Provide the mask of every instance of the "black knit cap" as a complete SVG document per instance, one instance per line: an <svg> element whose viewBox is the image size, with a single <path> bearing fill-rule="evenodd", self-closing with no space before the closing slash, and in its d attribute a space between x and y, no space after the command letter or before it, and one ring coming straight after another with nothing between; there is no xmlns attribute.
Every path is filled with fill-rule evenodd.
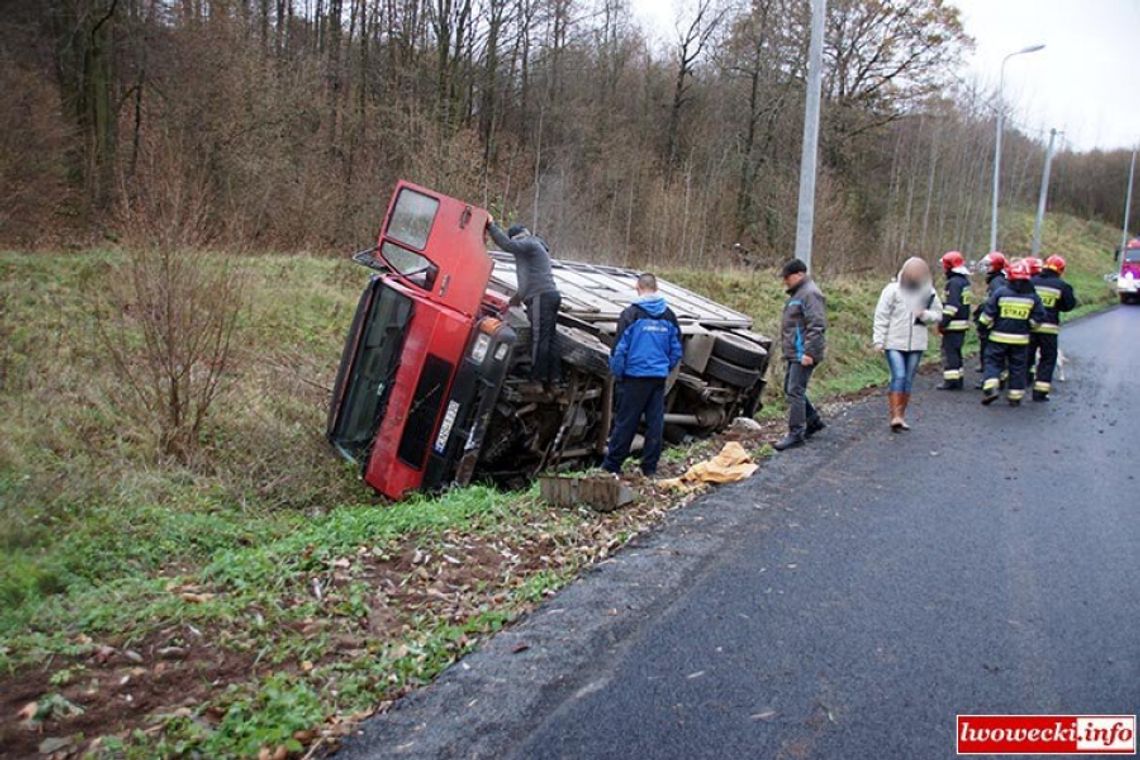
<svg viewBox="0 0 1140 760"><path fill-rule="evenodd" d="M781 277L786 277L798 273L806 273L808 270L806 264L801 260L792 258L783 265L781 272Z"/></svg>

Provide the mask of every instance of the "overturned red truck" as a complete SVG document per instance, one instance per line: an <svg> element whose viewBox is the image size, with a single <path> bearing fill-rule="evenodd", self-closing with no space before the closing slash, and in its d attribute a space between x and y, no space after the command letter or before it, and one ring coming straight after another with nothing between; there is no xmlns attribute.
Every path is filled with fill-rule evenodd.
<svg viewBox="0 0 1140 760"><path fill-rule="evenodd" d="M485 210L407 182L399 182L389 204L377 245L354 255L356 261L375 270L358 303L339 366L328 416L327 437L340 454L361 467L364 480L383 495L396 500L415 490L434 491L480 478L518 486L541 470L580 467L602 457L611 421L614 387L607 362L620 312L634 300L637 271L611 266L555 260L553 273L563 296L555 345L563 364L564 387L548 392L529 382L529 331L523 310L508 305L516 287L514 259L507 254L487 251L484 234L489 215ZM666 438L673 442L714 432L737 416L753 416L760 406L771 340L752 331L749 317L661 279L658 284L682 326L685 359L668 381Z"/></svg>

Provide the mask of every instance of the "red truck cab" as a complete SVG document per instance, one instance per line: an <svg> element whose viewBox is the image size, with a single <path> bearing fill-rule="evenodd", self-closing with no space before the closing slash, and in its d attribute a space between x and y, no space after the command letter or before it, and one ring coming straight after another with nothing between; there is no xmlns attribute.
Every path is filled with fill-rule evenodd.
<svg viewBox="0 0 1140 760"><path fill-rule="evenodd" d="M362 467L364 480L383 495L398 500L414 489L434 490L453 482L469 481L492 407L510 363L516 334L502 319L507 301L485 290L494 264L483 243L488 212L407 182L400 182L392 196L376 246L353 257L359 262L376 270L359 302L342 355L327 424L327 438L344 457Z"/></svg>

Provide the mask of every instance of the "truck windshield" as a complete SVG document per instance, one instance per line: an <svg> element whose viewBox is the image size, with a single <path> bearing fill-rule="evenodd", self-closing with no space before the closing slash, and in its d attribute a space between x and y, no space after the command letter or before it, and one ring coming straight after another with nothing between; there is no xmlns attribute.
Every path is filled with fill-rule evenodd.
<svg viewBox="0 0 1140 760"><path fill-rule="evenodd" d="M370 448L385 410L393 378L398 367L406 327L412 315L413 305L409 298L378 281L370 309L364 318L354 360L351 365L351 374L346 381L343 399L331 437L332 441L346 458L357 462Z"/></svg>
<svg viewBox="0 0 1140 760"><path fill-rule="evenodd" d="M1140 262L1140 248L1129 248L1125 250L1124 259L1129 262Z"/></svg>

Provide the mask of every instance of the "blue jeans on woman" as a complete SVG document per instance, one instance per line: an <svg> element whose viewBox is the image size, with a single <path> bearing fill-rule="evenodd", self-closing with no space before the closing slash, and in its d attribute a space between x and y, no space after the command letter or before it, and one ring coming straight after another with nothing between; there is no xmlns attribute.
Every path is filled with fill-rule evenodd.
<svg viewBox="0 0 1140 760"><path fill-rule="evenodd" d="M891 376L888 391L910 393L912 389L915 376L924 351L907 351L888 349L885 353Z"/></svg>

